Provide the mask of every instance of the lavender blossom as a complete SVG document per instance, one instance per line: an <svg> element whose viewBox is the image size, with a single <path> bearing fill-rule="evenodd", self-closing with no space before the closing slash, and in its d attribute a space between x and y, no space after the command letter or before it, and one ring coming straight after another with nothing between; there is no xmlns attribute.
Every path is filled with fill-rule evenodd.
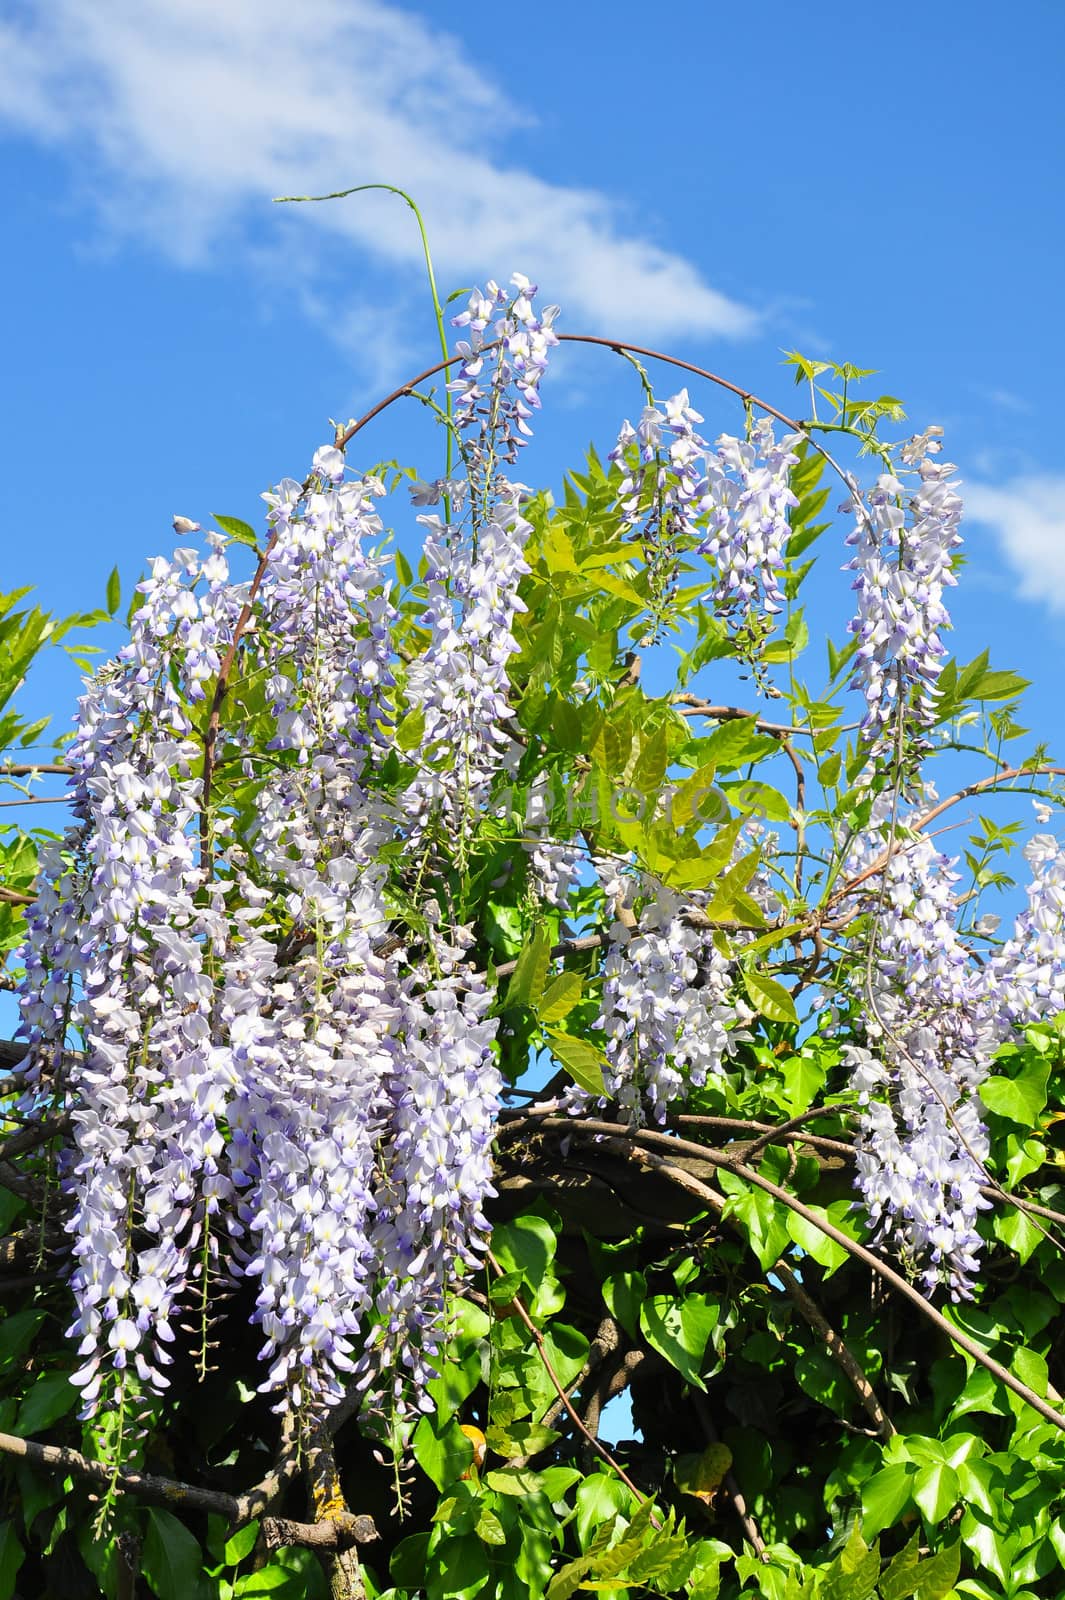
<svg viewBox="0 0 1065 1600"><path fill-rule="evenodd" d="M962 505L953 477L955 466L933 459L942 446L931 430L909 442L900 452L900 473L919 478L906 504L907 489L900 477L885 472L864 501L855 496L842 508L859 511L857 527L847 540L857 552L846 568L856 573L857 612L848 629L859 641L851 686L862 690L867 705L861 728L868 741L880 739L897 714L911 719L918 731L934 722L936 684L946 653L940 634L951 625L942 591L957 582L951 567L953 551L959 546Z"/></svg>

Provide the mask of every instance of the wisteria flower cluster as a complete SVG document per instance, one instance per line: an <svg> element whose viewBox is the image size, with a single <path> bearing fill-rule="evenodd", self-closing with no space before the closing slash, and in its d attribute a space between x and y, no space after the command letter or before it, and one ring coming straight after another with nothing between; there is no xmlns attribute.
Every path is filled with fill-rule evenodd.
<svg viewBox="0 0 1065 1600"><path fill-rule="evenodd" d="M399 681L393 640L397 614L375 506L385 489L376 477L350 478L340 449L322 446L304 483L287 479L266 496L270 537L253 585L232 580L219 534L202 562L192 550L153 563L125 650L88 686L71 755L74 828L46 858L25 954L23 1028L30 1045L25 1109L71 1107L76 1144L62 1172L82 1366L76 1377L88 1415L106 1401L121 1413L166 1386L178 1313L198 1323L203 1361L217 1291L252 1282L267 1388L300 1413L334 1403L351 1380L400 1409L423 1396L447 1323L447 1292L456 1275L476 1265L491 1187L490 1138L500 1092L490 991L468 961L469 933L427 911L417 954L390 938L389 855L416 841L424 873L436 872L427 820L467 828L503 758L511 634L528 526L498 465L525 434L550 345L553 310L536 316L529 283L510 301L493 287L494 326L473 307L474 344L497 346L464 362L459 424L471 430L482 498L458 525L430 517L425 648ZM204 805L205 751L192 716L221 721L210 778L229 768L241 775L247 819L227 804ZM398 752L413 775L405 792L389 797L379 775ZM415 748L395 749L396 723L417 713L422 725ZM86 1049L66 1066L69 1027L80 1028ZM494 353L488 387L478 390L475 370ZM227 687L236 714L221 718Z"/></svg>
<svg viewBox="0 0 1065 1600"><path fill-rule="evenodd" d="M875 965L864 1003L869 1048L850 1046L853 1079L863 1105L857 1179L870 1218L920 1270L928 1287L942 1281L959 1297L970 1293L981 1247L975 1221L987 1206L989 1140L977 1091L989 1074L994 1053L1006 1039L1065 1008L1065 850L1051 835L1036 835L1025 851L1034 875L1012 937L988 961L978 964L957 929L956 867L925 834L908 830L906 823L920 824L919 810L901 821L893 844L883 797L876 806L877 821L855 845L848 869L855 874L881 851L888 855L881 901L875 908Z"/></svg>
<svg viewBox="0 0 1065 1600"><path fill-rule="evenodd" d="M772 420L764 418L754 424L746 440L721 434L712 450L695 428L704 418L691 406L687 389L666 400L662 411L648 403L636 428L625 420L610 458L623 472L618 489L622 533L640 526L653 595L664 605L675 586L680 552L687 547L712 558L718 578L712 595L716 607L730 622L743 626L757 613L769 618L780 610L784 597L780 585L789 533L788 510L798 503L789 483L797 435L776 442Z"/></svg>
<svg viewBox="0 0 1065 1600"><path fill-rule="evenodd" d="M849 628L857 641L856 666L851 685L861 690L867 703L862 725L865 737L876 741L901 716L918 731L934 722L936 684L947 653L940 634L951 625L943 591L957 582L950 562L960 542L961 499L957 491L954 465L936 460L942 446L936 428L910 440L899 453L899 473L883 472L867 497L855 496L843 508L857 512L857 526L847 540L857 551L847 567L856 573L857 610ZM908 488L902 477L918 480Z"/></svg>

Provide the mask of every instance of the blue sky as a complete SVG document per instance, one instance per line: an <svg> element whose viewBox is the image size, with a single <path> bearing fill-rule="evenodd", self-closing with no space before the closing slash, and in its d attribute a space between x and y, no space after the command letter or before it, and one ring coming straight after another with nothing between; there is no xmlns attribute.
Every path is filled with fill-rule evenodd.
<svg viewBox="0 0 1065 1600"><path fill-rule="evenodd" d="M753 12L711 0L680 0L658 12L625 0L551 1L492 25L481 12L362 0L13 0L0 23L0 153L9 239L0 266L8 315L0 442L6 476L2 587L34 583L44 604L62 610L98 603L112 563L130 586L146 556L171 547L170 516L259 515L258 493L286 472L301 475L330 418L356 414L434 353L411 216L391 196L369 195L327 207L271 208L270 197L384 179L409 187L425 209L444 286L525 270L564 308L563 327L643 338L706 362L786 407L802 404L779 360L783 346L879 368L878 386L904 397L915 425L939 421L966 480L968 567L955 598L956 648L966 659L987 643L996 661L1037 680L1031 713L1052 739L1061 722L1057 667L1065 631L1065 459L1058 420L1065 337L1062 307L1065 12L1056 0L1029 0L1007 28L1000 5L763 5ZM608 447L621 417L640 405L632 379L608 353L568 352L558 360L526 476L548 481L594 437ZM367 456L401 454L432 471L439 450L413 403L366 440ZM64 724L76 674L51 671L38 690ZM740 427L740 413L712 400L707 427ZM838 577L841 623L849 595Z"/></svg>

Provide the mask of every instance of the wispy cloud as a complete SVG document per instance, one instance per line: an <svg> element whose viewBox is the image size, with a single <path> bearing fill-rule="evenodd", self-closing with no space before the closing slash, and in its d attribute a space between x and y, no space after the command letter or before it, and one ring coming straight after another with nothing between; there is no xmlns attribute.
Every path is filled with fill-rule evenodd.
<svg viewBox="0 0 1065 1600"><path fill-rule="evenodd" d="M665 337L681 333L739 337L755 332L758 314L712 287L691 261L639 235L605 193L551 181L507 160L508 140L529 118L468 59L454 36L383 0L26 0L14 0L0 27L0 123L68 154L80 185L111 236L140 236L178 262L201 267L243 246L264 248L263 226L273 228L273 247L293 253L303 286L338 236L405 273L419 264L418 243L407 208L388 195L372 194L328 205L267 209L274 194L321 192L359 182L390 181L414 193L425 211L439 267L448 282L525 269L568 308L568 324Z"/></svg>
<svg viewBox="0 0 1065 1600"><path fill-rule="evenodd" d="M1026 474L998 486L967 482L963 491L967 518L992 528L1006 559L1019 580L1019 593L1025 598L1043 603L1056 611L1065 612L1065 474Z"/></svg>
<svg viewBox="0 0 1065 1600"><path fill-rule="evenodd" d="M1034 408L1028 400L1011 390L999 387L980 387L974 391L986 402L1004 410L1019 414L1030 414Z"/></svg>

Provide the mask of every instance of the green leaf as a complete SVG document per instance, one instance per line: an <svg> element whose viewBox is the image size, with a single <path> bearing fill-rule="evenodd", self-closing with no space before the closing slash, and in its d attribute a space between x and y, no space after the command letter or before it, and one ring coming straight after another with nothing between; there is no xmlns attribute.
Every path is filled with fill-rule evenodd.
<svg viewBox="0 0 1065 1600"><path fill-rule="evenodd" d="M709 1335L719 1318L719 1305L703 1295L693 1295L679 1301L674 1296L656 1295L644 1300L639 1313L640 1328L647 1342L690 1382L701 1389L706 1389L700 1374Z"/></svg>
<svg viewBox="0 0 1065 1600"><path fill-rule="evenodd" d="M777 981L755 971L745 971L742 977L749 999L756 1010L772 1021L797 1026L799 1020L791 994Z"/></svg>
<svg viewBox="0 0 1065 1600"><path fill-rule="evenodd" d="M563 972L553 979L544 992L537 1008L538 1020L544 1024L555 1022L567 1015L581 1000L583 992L583 981L577 973Z"/></svg>
<svg viewBox="0 0 1065 1600"><path fill-rule="evenodd" d="M394 737L397 747L405 752L419 747L423 739L425 728L425 714L422 706L416 706L404 716L396 727Z"/></svg>
<svg viewBox="0 0 1065 1600"><path fill-rule="evenodd" d="M919 1572L921 1581L917 1593L917 1600L946 1600L953 1590L959 1576L961 1555L960 1540L952 1545L941 1549L920 1565Z"/></svg>
<svg viewBox="0 0 1065 1600"><path fill-rule="evenodd" d="M750 1186L747 1180L738 1177L736 1190L727 1202L724 1215L738 1219L745 1225L750 1245L763 1269L768 1272L787 1247L789 1239L788 1222L790 1212L765 1191Z"/></svg>
<svg viewBox="0 0 1065 1600"><path fill-rule="evenodd" d="M441 1424L435 1416L423 1416L416 1427L412 1442L412 1452L417 1463L438 1489L460 1480L473 1461L473 1444L453 1419Z"/></svg>
<svg viewBox="0 0 1065 1600"><path fill-rule="evenodd" d="M979 1094L987 1108L998 1115L1026 1127L1033 1127L1046 1104L1050 1067L1050 1062L1033 1054L1026 1059L1023 1071L1016 1078L992 1077L980 1085Z"/></svg>
<svg viewBox="0 0 1065 1600"><path fill-rule="evenodd" d="M118 611L121 604L121 583L118 569L116 565L109 575L106 586L106 607L109 616L114 617Z"/></svg>
<svg viewBox="0 0 1065 1600"><path fill-rule="evenodd" d="M847 1261L849 1252L804 1217L789 1210L786 1221L788 1233L804 1252L825 1268L827 1274L833 1273ZM829 1216L822 1207L811 1205L810 1209L816 1214L838 1226L839 1222ZM846 1207L850 1209L850 1202L845 1202Z"/></svg>
<svg viewBox="0 0 1065 1600"><path fill-rule="evenodd" d="M637 1337L640 1319L640 1309L646 1297L646 1280L642 1272L634 1271L617 1274L607 1278L602 1285L603 1298L611 1314L632 1337Z"/></svg>
<svg viewBox="0 0 1065 1600"><path fill-rule="evenodd" d="M29 1390L19 1410L17 1428L21 1437L29 1437L46 1429L73 1409L80 1399L79 1391L73 1387L65 1373L48 1373L40 1376Z"/></svg>
<svg viewBox="0 0 1065 1600"><path fill-rule="evenodd" d="M908 1600L916 1591L921 1581L918 1570L920 1563L919 1547L921 1542L921 1534L918 1528L906 1545L890 1562L880 1579L880 1600Z"/></svg>
<svg viewBox="0 0 1065 1600"><path fill-rule="evenodd" d="M826 1064L822 1056L801 1050L787 1055L781 1063L781 1072L787 1095L787 1109L791 1115L797 1115L807 1110L823 1087L827 1076Z"/></svg>
<svg viewBox="0 0 1065 1600"><path fill-rule="evenodd" d="M224 1549L224 1560L227 1565L236 1566L251 1553L258 1535L259 1523L255 1520L240 1528L226 1543Z"/></svg>
<svg viewBox="0 0 1065 1600"><path fill-rule="evenodd" d="M1044 1238L1042 1230L1030 1216L1018 1208L1011 1207L1005 1211L996 1213L992 1221L992 1230L995 1236L1015 1252L1023 1266Z"/></svg>
<svg viewBox="0 0 1065 1600"><path fill-rule="evenodd" d="M553 1029L547 1029L552 1052L569 1073L576 1083L592 1095L601 1096L605 1094L603 1073L607 1063L604 1053L597 1047Z"/></svg>
<svg viewBox="0 0 1065 1600"><path fill-rule="evenodd" d="M485 1435L487 1444L496 1454L506 1458L522 1456L534 1456L544 1450L561 1435L555 1430L527 1419L512 1421L505 1426L490 1426Z"/></svg>
<svg viewBox="0 0 1065 1600"><path fill-rule="evenodd" d="M524 1215L496 1228L492 1236L492 1250L505 1272L517 1271L522 1274L527 1284L534 1289L546 1278L555 1254L557 1240L553 1229L544 1218L534 1215Z"/></svg>
<svg viewBox="0 0 1065 1600"><path fill-rule="evenodd" d="M250 525L238 518L213 513L216 524L235 541L252 548L258 555L259 551L256 532Z"/></svg>
<svg viewBox="0 0 1065 1600"><path fill-rule="evenodd" d="M861 1490L863 1526L868 1537L876 1537L882 1529L893 1526L912 1501L913 1468L909 1465L897 1464L882 1468L864 1483Z"/></svg>
<svg viewBox="0 0 1065 1600"><path fill-rule="evenodd" d="M549 969L551 945L550 936L545 925L536 927L522 949L507 988L506 1003L507 1007L522 1005L535 1009L543 993Z"/></svg>
<svg viewBox="0 0 1065 1600"><path fill-rule="evenodd" d="M481 1541L474 1532L443 1539L433 1553L428 1573L422 1580L430 1600L471 1600L487 1583L489 1576L488 1558Z"/></svg>
<svg viewBox="0 0 1065 1600"><path fill-rule="evenodd" d="M919 1468L913 1480L912 1497L930 1525L940 1524L958 1500L958 1486L957 1475L954 1469L943 1463L933 1461Z"/></svg>
<svg viewBox="0 0 1065 1600"><path fill-rule="evenodd" d="M7 1367L28 1347L45 1317L44 1310L26 1309L7 1316L0 1325L0 1369Z"/></svg>
<svg viewBox="0 0 1065 1600"><path fill-rule="evenodd" d="M204 1560L199 1544L177 1517L164 1509L152 1507L148 1511L148 1528L142 1552L142 1570L159 1600L191 1600L202 1593L204 1586L203 1570Z"/></svg>
<svg viewBox="0 0 1065 1600"><path fill-rule="evenodd" d="M266 1566L238 1578L233 1589L234 1600L264 1600L268 1595L274 1600L303 1600L308 1593L305 1578L281 1563L280 1558L276 1557Z"/></svg>
<svg viewBox="0 0 1065 1600"><path fill-rule="evenodd" d="M427 1533L416 1533L400 1541L392 1552L388 1568L396 1583L404 1588L419 1589L423 1583L428 1562L428 1545L431 1536Z"/></svg>
<svg viewBox="0 0 1065 1600"><path fill-rule="evenodd" d="M15 1592L15 1582L17 1574L25 1558L25 1552L11 1521L4 1521L0 1526L0 1600L11 1600Z"/></svg>

